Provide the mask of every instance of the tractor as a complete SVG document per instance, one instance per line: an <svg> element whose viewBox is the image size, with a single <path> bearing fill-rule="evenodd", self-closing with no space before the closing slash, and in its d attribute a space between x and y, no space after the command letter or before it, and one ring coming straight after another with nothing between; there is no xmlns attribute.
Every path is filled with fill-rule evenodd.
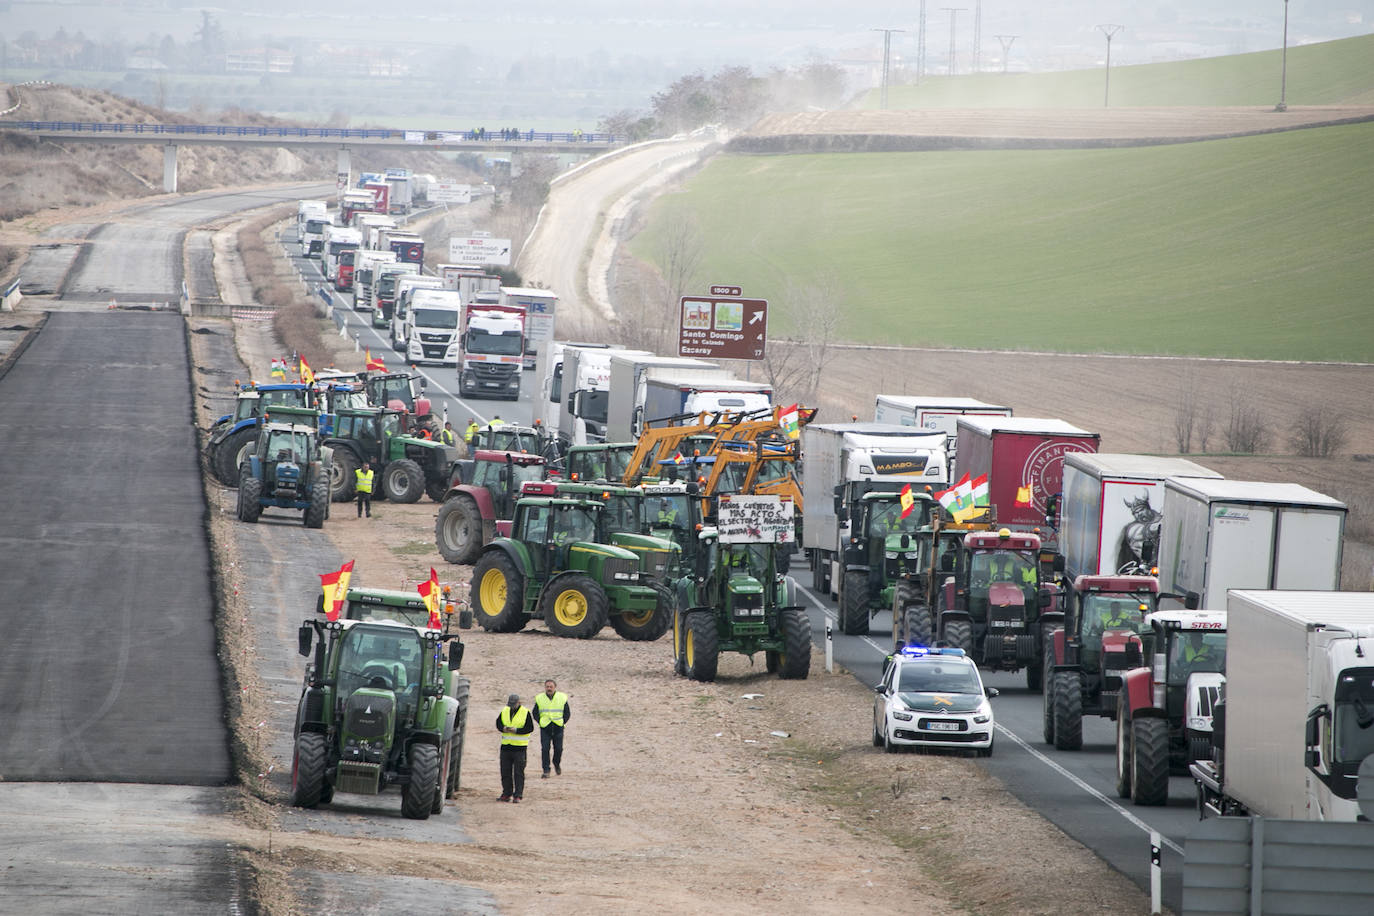
<svg viewBox="0 0 1374 916"><path fill-rule="evenodd" d="M1041 540L1036 533L1015 532L1004 527L996 531L970 531L964 535L963 543L954 564L954 575L945 580L937 597L935 642L962 649L988 670L1015 671L1026 668L1028 687L1038 689L1041 685L1045 628L1060 623L1052 588L1041 585ZM948 564L941 558L941 569Z"/></svg>
<svg viewBox="0 0 1374 916"><path fill-rule="evenodd" d="M455 462L435 523L436 548L448 563L471 564L476 560L484 545L496 538L500 525L509 525L523 484L543 480L546 469L543 457L522 453L476 450L470 458Z"/></svg>
<svg viewBox="0 0 1374 916"><path fill-rule="evenodd" d="M1213 760L1213 717L1224 685L1227 615L1224 611L1192 610L1165 610L1147 615L1145 637L1148 665L1124 673L1122 688L1117 698L1116 763L1116 794L1142 806L1165 805L1168 800L1169 775L1189 772L1192 762Z"/></svg>
<svg viewBox="0 0 1374 916"><path fill-rule="evenodd" d="M446 799L456 792L456 766L460 763L466 712L465 684L452 673L460 668L464 647L461 640L449 643L445 667L441 646L457 635L387 619L306 620L299 629L299 654L310 658L296 716L290 802L296 807L312 808L332 800L336 792L376 795L392 786L400 787L402 815L419 820L441 813Z"/></svg>
<svg viewBox="0 0 1374 916"><path fill-rule="evenodd" d="M1143 665L1143 646L1139 635L1145 628L1145 616L1157 609L1159 594L1158 579L1148 576L1083 576L1075 578L1063 627L1054 628L1043 642L1045 682L1043 705L1044 741L1062 750L1076 750L1082 747L1082 718L1085 714L1115 718L1123 673Z"/></svg>
<svg viewBox="0 0 1374 916"><path fill-rule="evenodd" d="M564 468L568 479L588 481L596 480L623 481L629 461L635 449L635 443L602 443L591 445L577 445L569 447L563 457Z"/></svg>
<svg viewBox="0 0 1374 916"><path fill-rule="evenodd" d="M411 426L418 431L428 431L431 437L438 439L443 424L431 413L431 400L425 395L426 383L423 377L406 373L359 373L370 406L408 412L412 417Z"/></svg>
<svg viewBox="0 0 1374 916"><path fill-rule="evenodd" d="M736 652L750 656L763 651L767 671L788 679L805 679L810 671L811 621L795 599L792 585L780 568L780 557L793 549L793 524L790 501L772 497L725 497L720 498L717 515L721 527L701 529L695 566L678 581L676 608L673 617L674 672L705 683L716 679L720 652Z"/></svg>
<svg viewBox="0 0 1374 916"><path fill-rule="evenodd" d="M247 384L238 391L234 413L218 418L212 426L207 437L206 452L207 463L212 473L219 482L228 487L238 486L239 469L244 459L256 444L258 437L258 423L264 411L276 407L290 407L314 410L317 405L316 392L304 384L279 384L265 385Z"/></svg>
<svg viewBox="0 0 1374 916"><path fill-rule="evenodd" d="M840 627L842 632L852 635L867 633L872 614L893 607L896 584L904 577L917 575L929 565L928 542L918 537L918 532L929 524L936 503L929 493L910 493L910 511L904 511L901 493L890 490L869 490L852 505L851 537L844 553L844 571L840 593Z"/></svg>
<svg viewBox="0 0 1374 916"><path fill-rule="evenodd" d="M330 457L327 450L320 447L315 426L269 421L260 427L256 445L240 466L237 514L240 521L256 523L265 507L303 510L304 525L311 528L321 528L329 510L329 477Z"/></svg>
<svg viewBox="0 0 1374 916"><path fill-rule="evenodd" d="M356 482L355 473L364 460L369 461L380 478L380 496L398 503L414 503L425 493L437 502L442 500L447 490L453 466L459 460L457 448L432 439L420 438L407 433L408 414L403 411L366 407L362 408L342 408L336 416L334 434L326 442L334 451L331 491L333 501L344 502L353 499Z"/></svg>
<svg viewBox="0 0 1374 916"><path fill-rule="evenodd" d="M935 609L939 606L945 582L956 577L956 569L964 537L971 530L988 530L985 522L957 522L944 513L932 507L930 524L918 530L912 541L920 542L921 564L918 568L907 562L895 573L896 579L892 593L894 654L908 646L933 647L935 642Z"/></svg>
<svg viewBox="0 0 1374 916"><path fill-rule="evenodd" d="M640 556L625 547L597 542L606 505L596 500L528 497L518 500L510 536L495 539L484 548L475 565L471 582L471 602L478 624L491 632L517 632L531 619L542 618L552 634L572 638L590 638L609 622L624 639L653 640L664 633L667 609L659 591L643 579Z"/></svg>

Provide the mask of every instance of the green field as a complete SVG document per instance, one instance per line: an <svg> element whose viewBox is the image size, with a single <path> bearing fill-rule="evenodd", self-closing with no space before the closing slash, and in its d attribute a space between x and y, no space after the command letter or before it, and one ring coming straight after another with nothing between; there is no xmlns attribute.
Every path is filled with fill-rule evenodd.
<svg viewBox="0 0 1374 916"><path fill-rule="evenodd" d="M790 325L784 289L834 274L844 282L842 337L859 342L1100 352L1189 354L1284 359L1374 361L1374 123L1151 148L1067 151L1013 151L717 157L678 194L660 199L632 249L643 259L659 261L665 224L686 218L696 224L706 247L695 287L716 283L742 285L746 295L770 298L772 335L805 333Z"/></svg>
<svg viewBox="0 0 1374 916"><path fill-rule="evenodd" d="M1281 51L1273 51L1155 64L1112 67L1110 82L1110 102L1113 107L1274 105L1280 98ZM889 86L888 108L977 107L1090 107L1103 105L1104 69L1028 74L988 74L929 78L919 86ZM1374 104L1374 34L1360 37L1288 48L1286 100L1291 105ZM878 108L880 94L875 89L866 96L863 107Z"/></svg>

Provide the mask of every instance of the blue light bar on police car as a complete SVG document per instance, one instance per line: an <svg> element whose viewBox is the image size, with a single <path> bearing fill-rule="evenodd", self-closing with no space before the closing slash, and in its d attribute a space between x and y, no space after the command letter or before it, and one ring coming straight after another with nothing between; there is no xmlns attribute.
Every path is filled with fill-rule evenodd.
<svg viewBox="0 0 1374 916"><path fill-rule="evenodd" d="M942 655L956 657L962 657L966 654L963 649L954 647L929 648L917 645L907 645L902 648L898 654L907 657L917 658L932 655Z"/></svg>

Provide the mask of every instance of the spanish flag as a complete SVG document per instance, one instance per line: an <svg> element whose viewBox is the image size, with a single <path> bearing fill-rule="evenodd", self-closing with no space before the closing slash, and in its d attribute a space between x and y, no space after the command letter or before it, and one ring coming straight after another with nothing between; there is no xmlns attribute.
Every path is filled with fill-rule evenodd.
<svg viewBox="0 0 1374 916"><path fill-rule="evenodd" d="M346 597L349 582L354 565L354 561L350 560L341 567L338 571L320 575L324 597L324 608L327 620L332 621L337 620Z"/></svg>
<svg viewBox="0 0 1374 916"><path fill-rule="evenodd" d="M432 566L430 579L419 584L417 589L429 612L428 628L433 629L441 629L442 625L439 614L440 592L440 587L436 570Z"/></svg>
<svg viewBox="0 0 1374 916"><path fill-rule="evenodd" d="M365 351L366 354L365 371L374 371L385 372L386 368L383 357L372 357L369 349Z"/></svg>
<svg viewBox="0 0 1374 916"><path fill-rule="evenodd" d="M1033 494L1031 485L1027 485L1018 487L1015 501L1015 505L1019 507L1028 507L1032 505Z"/></svg>
<svg viewBox="0 0 1374 916"><path fill-rule="evenodd" d="M901 491L899 499L902 509L901 514L901 518L905 519L912 511L915 503L915 500L912 494L911 487L908 483Z"/></svg>
<svg viewBox="0 0 1374 916"><path fill-rule="evenodd" d="M303 384L314 384L314 374L308 365L304 357L302 355L299 359L299 375Z"/></svg>

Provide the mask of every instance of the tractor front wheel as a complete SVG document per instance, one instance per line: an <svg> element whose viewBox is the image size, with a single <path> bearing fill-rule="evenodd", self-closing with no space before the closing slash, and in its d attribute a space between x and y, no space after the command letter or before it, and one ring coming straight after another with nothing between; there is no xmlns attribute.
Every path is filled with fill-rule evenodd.
<svg viewBox="0 0 1374 916"><path fill-rule="evenodd" d="M454 748L454 739L450 740L444 744L440 758L440 763L436 788L431 802L430 815L437 815L442 813L447 795L447 786L449 770L451 765Z"/></svg>
<svg viewBox="0 0 1374 916"><path fill-rule="evenodd" d="M256 523L261 515L262 507L261 502L262 480L246 474L240 479L239 486L237 512L239 520L248 523Z"/></svg>
<svg viewBox="0 0 1374 916"><path fill-rule="evenodd" d="M386 500L400 504L416 503L424 493L425 483L424 474L417 462L410 459L398 459L387 464L382 476L382 487Z"/></svg>
<svg viewBox="0 0 1374 916"><path fill-rule="evenodd" d="M356 484L356 471L361 467L357 457L349 448L336 448L330 466L330 491L332 502L348 502L354 498Z"/></svg>
<svg viewBox="0 0 1374 916"><path fill-rule="evenodd" d="M482 546L482 519L475 501L467 495L459 495L445 501L438 510L435 526L436 545L440 553L447 562L455 564L471 564L475 561Z"/></svg>
<svg viewBox="0 0 1374 916"><path fill-rule="evenodd" d="M326 761L326 737L316 732L302 732L297 737L293 760L290 802L293 807L314 808L321 802L325 787Z"/></svg>
<svg viewBox="0 0 1374 916"><path fill-rule="evenodd" d="M719 654L716 621L711 613L698 611L687 615L685 623L685 639L684 650L685 672L688 677L701 682L712 682L716 678Z"/></svg>
<svg viewBox="0 0 1374 916"><path fill-rule="evenodd" d="M597 582L590 577L582 574L575 574L560 579L557 583L546 591L541 600L542 617L548 630L555 635L570 638L585 639L596 635L606 624L608 617L608 602L605 592Z"/></svg>
<svg viewBox="0 0 1374 916"><path fill-rule="evenodd" d="M840 617L841 631L847 635L867 635L869 628L868 599L868 574L863 571L847 571L843 576L840 606Z"/></svg>
<svg viewBox="0 0 1374 916"><path fill-rule="evenodd" d="M1132 777L1131 760L1132 751L1130 745L1132 726L1128 704L1124 693L1118 697L1116 724L1116 791L1119 798L1130 798Z"/></svg>
<svg viewBox="0 0 1374 916"><path fill-rule="evenodd" d="M811 654L811 621L800 608L787 608L781 611L780 626L784 647L778 660L778 674L781 679L804 679L808 677Z"/></svg>
<svg viewBox="0 0 1374 916"><path fill-rule="evenodd" d="M307 528L322 529L324 521L328 514L330 492L327 484L323 481L319 481L312 487L310 503L304 512L304 523Z"/></svg>
<svg viewBox="0 0 1374 916"><path fill-rule="evenodd" d="M438 774L440 767L439 750L434 744L412 744L409 755L410 779L402 788L402 815L410 819L426 819L430 816L438 781Z"/></svg>
<svg viewBox="0 0 1374 916"><path fill-rule="evenodd" d="M461 786L461 766L470 693L470 679L458 676L454 681L454 697L458 704L458 710L455 722L453 743L454 748L449 767L446 793L449 798L455 798Z"/></svg>
<svg viewBox="0 0 1374 916"><path fill-rule="evenodd" d="M1073 670L1056 671L1052 677L1053 700L1053 716L1054 746L1060 750L1077 750L1082 748L1082 688L1078 672Z"/></svg>
<svg viewBox="0 0 1374 916"><path fill-rule="evenodd" d="M472 573L470 600L477 622L482 628L491 632L515 632L523 628L526 618L523 609L523 576L509 556L498 549L493 549L479 559Z"/></svg>
<svg viewBox="0 0 1374 916"><path fill-rule="evenodd" d="M673 640L674 674L679 675L685 675L685 626L683 613L675 608L673 616Z"/></svg>
<svg viewBox="0 0 1374 916"><path fill-rule="evenodd" d="M653 641L658 639L667 631L672 613L669 603L664 596L660 594L656 606L648 610L627 612L611 617L610 622L616 633L626 640L635 641Z"/></svg>
<svg viewBox="0 0 1374 916"><path fill-rule="evenodd" d="M1135 805L1142 806L1161 806L1167 804L1169 773L1169 745L1167 720L1155 717L1134 719L1131 726L1132 750L1131 798Z"/></svg>
<svg viewBox="0 0 1374 916"><path fill-rule="evenodd" d="M966 655L972 657L972 650L973 642L971 624L966 620L953 620L945 625L945 641L948 646L962 649Z"/></svg>
<svg viewBox="0 0 1374 916"><path fill-rule="evenodd" d="M922 604L915 604L906 606L904 617L905 625L904 641L909 644L913 642L918 645L930 647L933 643L934 630L932 618L929 608Z"/></svg>

